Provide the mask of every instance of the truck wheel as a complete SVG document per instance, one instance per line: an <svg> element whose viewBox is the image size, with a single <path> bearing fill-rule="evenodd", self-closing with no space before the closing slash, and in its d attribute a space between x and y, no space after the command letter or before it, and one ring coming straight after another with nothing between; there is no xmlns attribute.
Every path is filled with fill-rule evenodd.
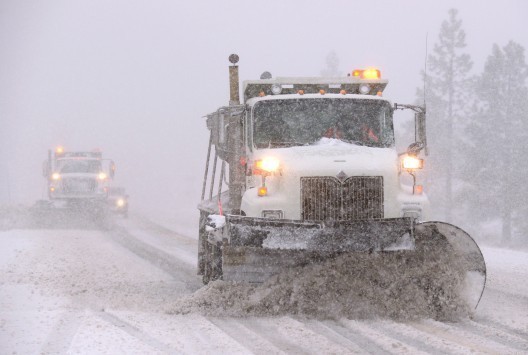
<svg viewBox="0 0 528 355"><path fill-rule="evenodd" d="M212 269L212 265L210 261L210 254L208 248L207 249L204 255L202 281L204 285L207 285L211 280Z"/></svg>
<svg viewBox="0 0 528 355"><path fill-rule="evenodd" d="M223 274L222 271L222 251L221 247L215 245L211 245L211 252L212 250L211 257L212 255L211 262L211 280L215 280L222 279Z"/></svg>
<svg viewBox="0 0 528 355"><path fill-rule="evenodd" d="M222 278L222 251L220 247L207 243L207 244L204 256L204 271L202 279L203 283L207 284L212 281L217 280Z"/></svg>
<svg viewBox="0 0 528 355"><path fill-rule="evenodd" d="M207 221L208 213L202 211L200 212L199 229L198 252L198 265L197 275L205 275L205 264L206 256L205 256L207 244L208 244L207 239L206 225ZM204 279L204 283L208 283L206 282Z"/></svg>

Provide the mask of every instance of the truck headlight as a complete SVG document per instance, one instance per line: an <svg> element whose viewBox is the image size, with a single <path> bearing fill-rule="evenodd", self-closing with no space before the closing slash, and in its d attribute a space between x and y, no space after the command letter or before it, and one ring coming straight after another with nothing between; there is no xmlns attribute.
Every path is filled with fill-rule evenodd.
<svg viewBox="0 0 528 355"><path fill-rule="evenodd" d="M98 177L98 179L102 181L106 179L107 178L107 174L104 172L100 172L97 177Z"/></svg>
<svg viewBox="0 0 528 355"><path fill-rule="evenodd" d="M259 160L255 161L253 173L257 175L263 173L261 172L268 173L273 173L278 171L279 169L280 163L278 159L271 157L266 157L266 158Z"/></svg>
<svg viewBox="0 0 528 355"><path fill-rule="evenodd" d="M53 181L54 180L55 181L60 180L61 176L59 173L53 173L51 177Z"/></svg>
<svg viewBox="0 0 528 355"><path fill-rule="evenodd" d="M123 207L125 204L125 200L121 198L119 198L118 200L117 198L116 205L119 207Z"/></svg>
<svg viewBox="0 0 528 355"><path fill-rule="evenodd" d="M423 159L420 159L416 157L407 155L403 158L402 163L402 167L407 170L423 169Z"/></svg>

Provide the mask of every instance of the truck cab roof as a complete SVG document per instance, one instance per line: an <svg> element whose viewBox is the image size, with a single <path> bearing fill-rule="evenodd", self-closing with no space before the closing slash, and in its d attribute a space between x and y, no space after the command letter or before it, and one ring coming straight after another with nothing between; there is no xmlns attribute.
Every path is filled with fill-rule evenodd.
<svg viewBox="0 0 528 355"><path fill-rule="evenodd" d="M272 100L295 99L322 99L326 98L339 99L348 99L371 100L384 101L390 103L392 107L392 102L388 99L380 96L374 95L348 94L323 94L325 95L317 94L306 94L302 95L296 94L282 94L280 95L268 95L260 97L261 96L250 98L246 103L247 105L252 106L257 102L262 101Z"/></svg>

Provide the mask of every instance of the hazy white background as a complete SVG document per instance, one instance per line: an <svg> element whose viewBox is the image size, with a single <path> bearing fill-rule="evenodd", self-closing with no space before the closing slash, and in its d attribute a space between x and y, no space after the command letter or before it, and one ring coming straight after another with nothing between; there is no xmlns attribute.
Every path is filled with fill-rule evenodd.
<svg viewBox="0 0 528 355"><path fill-rule="evenodd" d="M357 67L377 66L391 82L384 95L396 102L413 103L424 63L426 33L431 50L449 8L457 8L467 36L467 50L475 63L473 71L480 72L494 42L502 46L512 39L528 49L528 1L439 1L417 0L393 1L196 1L93 1L44 1L0 0L0 204L31 204L45 194L45 182L41 175L41 165L48 149L60 144L72 150L100 149L117 163L117 182L128 189L133 209L171 221L187 234L192 233L198 217L196 205L199 201L208 136L202 116L228 103L228 54L239 53L241 79L256 79L266 69L276 76L319 76L329 51L336 51L343 74Z"/></svg>

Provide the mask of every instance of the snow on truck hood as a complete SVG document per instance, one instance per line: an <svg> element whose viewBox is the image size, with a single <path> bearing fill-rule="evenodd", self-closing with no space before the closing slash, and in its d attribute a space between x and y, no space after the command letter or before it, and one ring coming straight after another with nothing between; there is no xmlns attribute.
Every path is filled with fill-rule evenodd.
<svg viewBox="0 0 528 355"><path fill-rule="evenodd" d="M347 175L359 175L368 176L394 174L397 170L397 153L394 149L388 148L379 148L362 146L344 142L340 140L331 138L324 138L310 146L299 146L283 148L263 149L256 151L255 158L260 159L267 157L273 157L279 160L281 170L290 174L298 173L303 176L324 176L328 175L332 176L343 170Z"/></svg>

